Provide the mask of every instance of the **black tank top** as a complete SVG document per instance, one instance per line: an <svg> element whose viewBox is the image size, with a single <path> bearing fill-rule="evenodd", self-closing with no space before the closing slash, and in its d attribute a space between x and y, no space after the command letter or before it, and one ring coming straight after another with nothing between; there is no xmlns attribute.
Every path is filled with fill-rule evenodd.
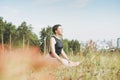
<svg viewBox="0 0 120 80"><path fill-rule="evenodd" d="M51 37L55 37L54 38L56 42L55 47L55 52L58 54L56 55L60 55L63 47L62 41L54 36ZM50 53L51 55L51 50Z"/></svg>

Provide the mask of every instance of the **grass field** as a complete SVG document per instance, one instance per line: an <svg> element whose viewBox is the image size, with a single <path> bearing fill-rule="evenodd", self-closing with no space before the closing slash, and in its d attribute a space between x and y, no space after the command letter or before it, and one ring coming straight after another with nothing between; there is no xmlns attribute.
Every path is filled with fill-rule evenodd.
<svg viewBox="0 0 120 80"><path fill-rule="evenodd" d="M120 54L115 52L116 53L89 53L89 54L85 56L79 55L81 56L72 56L71 59L75 61L76 60L83 61L81 65L76 67L68 68L60 68L56 71L57 79L58 80L120 80Z"/></svg>
<svg viewBox="0 0 120 80"><path fill-rule="evenodd" d="M28 49L24 49L26 50L19 49L11 51L7 51L3 54L0 55L0 80L120 80L120 53L118 52L90 52L83 56L82 52L80 55L75 55L69 56L71 60L76 61L82 61L82 64L76 67L66 67L62 65L58 64L57 65L50 61L47 61L44 57L39 54L39 50L36 48L32 48Z"/></svg>

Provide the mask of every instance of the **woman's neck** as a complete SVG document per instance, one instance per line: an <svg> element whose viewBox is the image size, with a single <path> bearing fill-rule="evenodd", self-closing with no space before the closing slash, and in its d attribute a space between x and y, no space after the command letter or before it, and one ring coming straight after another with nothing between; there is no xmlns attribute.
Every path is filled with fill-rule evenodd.
<svg viewBox="0 0 120 80"><path fill-rule="evenodd" d="M61 39L61 35L55 34L55 37L59 39Z"/></svg>

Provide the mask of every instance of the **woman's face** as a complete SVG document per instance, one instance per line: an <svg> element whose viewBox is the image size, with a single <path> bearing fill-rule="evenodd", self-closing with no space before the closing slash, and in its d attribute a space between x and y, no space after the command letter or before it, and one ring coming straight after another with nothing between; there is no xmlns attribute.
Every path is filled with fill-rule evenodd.
<svg viewBox="0 0 120 80"><path fill-rule="evenodd" d="M60 27L58 27L56 31L56 34L61 35L62 35L62 28Z"/></svg>

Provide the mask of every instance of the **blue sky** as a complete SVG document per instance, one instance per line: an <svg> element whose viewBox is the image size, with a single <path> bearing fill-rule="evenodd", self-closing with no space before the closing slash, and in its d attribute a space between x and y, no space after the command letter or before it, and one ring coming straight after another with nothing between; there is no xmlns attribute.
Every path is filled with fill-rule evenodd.
<svg viewBox="0 0 120 80"><path fill-rule="evenodd" d="M115 39L119 37L120 37L120 0L0 0L0 16L1 16L6 20L9 22L11 22L16 25L20 25L22 21L26 21L28 24L32 24L33 30L38 36L39 34L39 30L40 32L41 28L45 27L48 25L52 26L55 24L61 24L63 29L63 38L73 39L77 39L81 41L86 41L90 39L97 40L102 40L107 39L105 40Z"/></svg>

